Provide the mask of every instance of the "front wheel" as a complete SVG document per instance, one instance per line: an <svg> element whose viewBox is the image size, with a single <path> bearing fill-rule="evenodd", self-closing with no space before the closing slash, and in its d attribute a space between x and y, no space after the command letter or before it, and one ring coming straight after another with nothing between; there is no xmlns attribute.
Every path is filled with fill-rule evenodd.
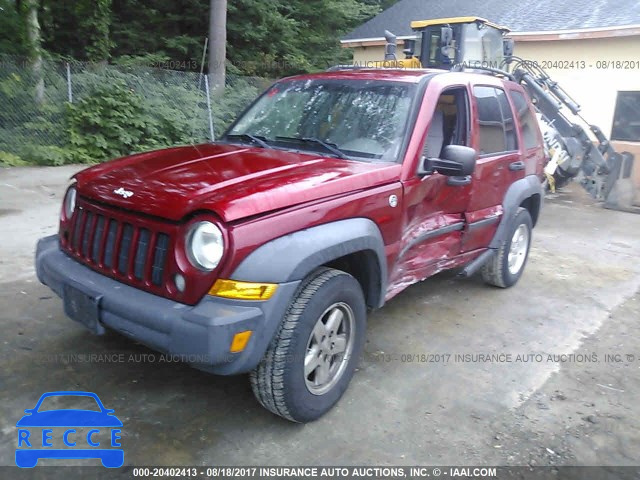
<svg viewBox="0 0 640 480"><path fill-rule="evenodd" d="M511 228L506 241L502 244L493 258L484 265L482 272L482 276L486 283L503 288L511 287L518 281L522 274L527 261L531 242L533 225L529 211L524 208L520 207L517 211L511 223Z"/></svg>
<svg viewBox="0 0 640 480"><path fill-rule="evenodd" d="M366 305L360 285L350 274L334 269L322 268L312 273L301 285L262 361L250 375L251 386L258 401L270 411L292 421L304 423L315 420L332 408L342 396L352 377L364 343L366 326Z"/></svg>

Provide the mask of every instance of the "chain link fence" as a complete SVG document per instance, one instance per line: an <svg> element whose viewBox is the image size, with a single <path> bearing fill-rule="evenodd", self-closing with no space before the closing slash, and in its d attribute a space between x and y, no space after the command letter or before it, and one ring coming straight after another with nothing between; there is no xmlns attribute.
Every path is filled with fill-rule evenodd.
<svg viewBox="0 0 640 480"><path fill-rule="evenodd" d="M139 66L124 66L77 62L44 61L38 73L26 59L0 54L0 163L13 163L60 164L79 160L72 154L81 146L93 142L97 144L98 150L88 150L96 157L80 161L104 161L115 153L126 154L155 147L207 142L215 139L250 102L272 82L268 79L253 77L227 76L225 90L215 94L208 89L208 76L197 73ZM132 107L125 108L111 96L119 88L125 91ZM138 128L144 142L136 143L130 133ZM88 138L79 139L70 118L73 114L75 121L75 129ZM121 148L112 149L121 140ZM110 146L99 150L104 142ZM102 129L101 122L107 123Z"/></svg>

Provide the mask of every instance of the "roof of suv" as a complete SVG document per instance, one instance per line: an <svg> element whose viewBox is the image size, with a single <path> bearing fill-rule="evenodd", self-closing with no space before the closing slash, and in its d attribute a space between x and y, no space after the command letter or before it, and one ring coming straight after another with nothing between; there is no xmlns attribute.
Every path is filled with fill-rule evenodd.
<svg viewBox="0 0 640 480"><path fill-rule="evenodd" d="M288 78L283 80L313 80L317 79L354 80L374 80L402 82L415 84L428 77L447 75L451 82L460 82L459 76L464 76L465 80L477 84L500 86L511 82L498 76L478 71L451 72L446 70L438 69L399 69L373 68L371 69L350 69L330 71L310 74L305 74Z"/></svg>
<svg viewBox="0 0 640 480"><path fill-rule="evenodd" d="M443 70L429 69L397 69L375 68L369 69L347 69L300 75L290 78L298 80L329 79L351 79L374 80L398 81L409 83L418 83L424 78L434 74L445 73Z"/></svg>

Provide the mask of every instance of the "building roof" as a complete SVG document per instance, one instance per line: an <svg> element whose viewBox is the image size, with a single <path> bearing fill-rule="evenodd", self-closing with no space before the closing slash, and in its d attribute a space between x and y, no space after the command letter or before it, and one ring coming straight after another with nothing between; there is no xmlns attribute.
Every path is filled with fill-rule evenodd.
<svg viewBox="0 0 640 480"><path fill-rule="evenodd" d="M382 38L385 30L389 30L398 36L412 35L410 21L463 16L478 16L509 28L514 32L549 32L569 30L608 28L640 24L640 3L636 0L570 0L566 1L550 0L527 1L523 0L446 0L402 0L343 37L342 41Z"/></svg>

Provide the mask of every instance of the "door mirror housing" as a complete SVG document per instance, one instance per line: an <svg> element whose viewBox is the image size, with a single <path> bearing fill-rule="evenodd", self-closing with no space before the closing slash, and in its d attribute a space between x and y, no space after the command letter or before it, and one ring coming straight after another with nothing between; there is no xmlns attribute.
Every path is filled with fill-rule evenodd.
<svg viewBox="0 0 640 480"><path fill-rule="evenodd" d="M477 152L472 148L459 145L448 145L443 148L442 158L424 158L423 173L432 173L435 171L443 175L450 176L459 176L463 177L472 175L475 169Z"/></svg>
<svg viewBox="0 0 640 480"><path fill-rule="evenodd" d="M403 52L405 55L407 59L411 59L414 56L415 52L416 40L411 39L407 39L405 40L404 41L404 47Z"/></svg>
<svg viewBox="0 0 640 480"><path fill-rule="evenodd" d="M440 37L441 45L439 45L443 48L448 48L452 46L453 38L453 30L450 26L445 26L441 28L441 39Z"/></svg>
<svg viewBox="0 0 640 480"><path fill-rule="evenodd" d="M504 39L503 40L503 52L506 63L509 64L513 61L514 45L514 40L511 38L506 38Z"/></svg>

